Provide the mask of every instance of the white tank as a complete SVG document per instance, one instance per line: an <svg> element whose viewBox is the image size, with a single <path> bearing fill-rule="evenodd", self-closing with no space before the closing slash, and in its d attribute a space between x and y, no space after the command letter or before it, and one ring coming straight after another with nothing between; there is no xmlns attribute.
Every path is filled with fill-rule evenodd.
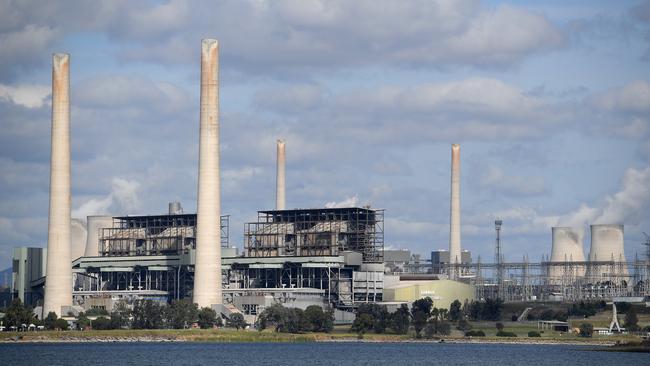
<svg viewBox="0 0 650 366"><path fill-rule="evenodd" d="M110 216L87 216L87 236L84 257L93 257L98 256L100 230L104 228L111 228L113 223L113 218Z"/></svg>
<svg viewBox="0 0 650 366"><path fill-rule="evenodd" d="M73 218L71 221L71 257L72 261L73 261L80 257L84 256L86 246L87 234L86 222L82 219Z"/></svg>
<svg viewBox="0 0 650 366"><path fill-rule="evenodd" d="M589 256L589 261L625 261L624 244L624 226L621 224L604 224L602 225L591 225L591 246ZM606 272L611 272L611 268L594 268L594 275L599 276ZM614 271L619 274L628 274L627 267L623 266L618 270Z"/></svg>
<svg viewBox="0 0 650 366"><path fill-rule="evenodd" d="M552 248L550 262L584 262L585 260L583 249L582 235L574 229L570 227L552 227ZM565 273L565 269L562 267L552 266L550 269L551 273L549 274L554 278L561 278ZM576 272L571 275L576 276L584 276L585 268L576 268Z"/></svg>

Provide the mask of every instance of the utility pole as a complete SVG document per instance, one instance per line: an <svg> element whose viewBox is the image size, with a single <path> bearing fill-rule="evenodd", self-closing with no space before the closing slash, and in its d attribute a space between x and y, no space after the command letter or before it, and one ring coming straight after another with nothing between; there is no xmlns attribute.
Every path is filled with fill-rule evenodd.
<svg viewBox="0 0 650 366"><path fill-rule="evenodd" d="M502 220L498 219L495 221L496 239L495 254L496 276L498 292L497 297L505 300L503 292L503 269L501 249L500 238L500 233L502 224Z"/></svg>

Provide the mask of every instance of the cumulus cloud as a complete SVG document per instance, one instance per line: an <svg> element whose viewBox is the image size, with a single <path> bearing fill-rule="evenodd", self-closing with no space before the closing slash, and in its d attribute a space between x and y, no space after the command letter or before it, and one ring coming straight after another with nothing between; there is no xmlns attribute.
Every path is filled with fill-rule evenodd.
<svg viewBox="0 0 650 366"><path fill-rule="evenodd" d="M644 80L637 80L618 88L614 88L599 94L593 98L593 103L598 107L609 112L613 110L618 111L636 113L650 113L650 84Z"/></svg>
<svg viewBox="0 0 650 366"><path fill-rule="evenodd" d="M50 95L51 91L50 87L41 85L23 85L13 86L0 84L0 100L9 101L28 108L39 108L44 105L46 98Z"/></svg>
<svg viewBox="0 0 650 366"><path fill-rule="evenodd" d="M140 187L140 182L129 180L115 177L112 181L112 186L111 191L106 197L91 199L82 204L72 212L72 216L77 217L84 218L91 215L124 214L131 214L140 208L140 201L138 196L138 192Z"/></svg>

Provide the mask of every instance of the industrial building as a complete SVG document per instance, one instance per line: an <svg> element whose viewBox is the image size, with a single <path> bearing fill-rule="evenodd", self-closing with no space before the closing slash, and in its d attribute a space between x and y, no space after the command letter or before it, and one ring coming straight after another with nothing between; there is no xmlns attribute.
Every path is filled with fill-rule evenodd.
<svg viewBox="0 0 650 366"><path fill-rule="evenodd" d="M27 247L19 247L13 249L12 268L12 275L10 291L13 299L19 299L25 304L32 306L36 305L43 300L43 279L45 275L46 267L46 252L43 248Z"/></svg>
<svg viewBox="0 0 650 366"><path fill-rule="evenodd" d="M16 296L43 305L43 315L52 310L59 314L96 307L110 309L119 301L131 302L136 299L150 299L163 302L187 298L202 307L213 307L225 315L235 312L243 313L251 322L266 307L274 303L303 308L315 304L335 309L337 319L349 320L349 315L360 303L402 304L429 296L437 307L448 307L453 300L500 298L506 301L558 300L567 301L611 299L616 296L646 296L650 294L650 250L645 260L625 261L622 225L591 225L591 250L586 261L582 247L582 237L571 228L553 227L551 257L534 264L524 255L520 262L505 262L500 237L502 221L497 219L494 263L473 262L470 252L461 246L460 145L451 144L449 249L431 252L430 263L407 250L384 250L384 210L365 207L286 209L286 143L282 138L277 140L275 210L257 212L257 220L244 225L242 254L229 245L229 217L222 215L220 191L219 118L219 42L213 39L204 39L201 45L199 162L196 214L184 214L180 203L171 203L167 214L131 216L90 216L83 220L70 218L70 147L69 54L55 54L53 60L51 178L47 253L27 250L14 253L18 263L14 271L22 279L16 283Z"/></svg>

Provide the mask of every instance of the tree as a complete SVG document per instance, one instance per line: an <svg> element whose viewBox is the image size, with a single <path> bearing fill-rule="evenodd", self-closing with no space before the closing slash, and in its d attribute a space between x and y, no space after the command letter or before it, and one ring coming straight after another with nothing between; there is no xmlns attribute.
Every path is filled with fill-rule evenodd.
<svg viewBox="0 0 650 366"><path fill-rule="evenodd" d="M86 316L102 316L109 315L108 311L104 309L98 308L92 308L88 310L85 313Z"/></svg>
<svg viewBox="0 0 650 366"><path fill-rule="evenodd" d="M429 318L433 304L433 301L428 297L423 299L419 299L413 302L411 309L412 323L414 327L416 334L416 338L421 338L421 331L425 326Z"/></svg>
<svg viewBox="0 0 650 366"><path fill-rule="evenodd" d="M110 315L111 327L113 329L118 329L130 326L131 310L125 301L121 300L115 304L114 308Z"/></svg>
<svg viewBox="0 0 650 366"><path fill-rule="evenodd" d="M593 333L593 325L589 323L582 323L579 328L579 335L583 337L591 337Z"/></svg>
<svg viewBox="0 0 650 366"><path fill-rule="evenodd" d="M54 329L61 330L68 330L69 326L69 324L66 320L62 318L58 318L55 322Z"/></svg>
<svg viewBox="0 0 650 366"><path fill-rule="evenodd" d="M162 328L164 307L157 302L150 300L135 300L132 312L133 318L132 327L135 329L158 329Z"/></svg>
<svg viewBox="0 0 650 366"><path fill-rule="evenodd" d="M461 306L462 306L459 300L454 300L451 304L449 310L449 320L454 321L454 322L459 321L462 317L462 313Z"/></svg>
<svg viewBox="0 0 650 366"><path fill-rule="evenodd" d="M238 329L237 330L245 328L247 324L242 314L240 313L232 313L228 319L227 318L226 326L234 328Z"/></svg>
<svg viewBox="0 0 650 366"><path fill-rule="evenodd" d="M111 320L103 316L101 316L92 321L92 325L93 329L98 330L105 330L116 329L112 327L115 325L111 322Z"/></svg>
<svg viewBox="0 0 650 366"><path fill-rule="evenodd" d="M376 304L367 304L363 303L357 308L356 315L359 316L363 314L368 314L373 320L373 325L372 330L376 333L384 333L386 329L389 325L389 314L385 306Z"/></svg>
<svg viewBox="0 0 650 366"><path fill-rule="evenodd" d="M188 328L197 320L198 314L198 305L186 299L179 300L173 300L171 304L165 308L165 318L167 326L174 329L184 329Z"/></svg>
<svg viewBox="0 0 650 366"><path fill-rule="evenodd" d="M332 313L323 311L322 307L315 305L309 305L306 309L304 314L310 326L310 330L316 332L325 332L329 333L333 328L333 320Z"/></svg>
<svg viewBox="0 0 650 366"><path fill-rule="evenodd" d="M631 331L635 331L639 329L638 323L638 319L637 314L634 308L630 307L627 311L624 320L624 326L627 330Z"/></svg>
<svg viewBox="0 0 650 366"><path fill-rule="evenodd" d="M370 315L365 313L356 317L352 325L351 329L359 334L359 337L363 337L363 336L368 330L372 329L374 325L374 321Z"/></svg>
<svg viewBox="0 0 650 366"><path fill-rule="evenodd" d="M410 324L410 313L407 304L402 304L395 312L390 315L390 327L398 334L407 334Z"/></svg>
<svg viewBox="0 0 650 366"><path fill-rule="evenodd" d="M309 330L311 325L307 319L303 310L298 308L292 308L288 310L287 326L286 328L289 333L301 333Z"/></svg>
<svg viewBox="0 0 650 366"><path fill-rule="evenodd" d="M285 307L278 303L272 305L268 307L259 315L258 320L258 330L263 330L270 326L274 326L276 332L286 331L287 324L288 318L288 311Z"/></svg>
<svg viewBox="0 0 650 366"><path fill-rule="evenodd" d="M44 320L43 319L43 324L46 329L51 330L55 329L57 318L58 320L56 313L51 311L51 313L50 311Z"/></svg>
<svg viewBox="0 0 650 366"><path fill-rule="evenodd" d="M198 312L198 324L201 329L209 329L214 327L217 322L217 314L215 310L211 308L207 307L202 307Z"/></svg>
<svg viewBox="0 0 650 366"><path fill-rule="evenodd" d="M456 329L466 332L472 329L472 325L468 321L464 319L460 319L458 322Z"/></svg>
<svg viewBox="0 0 650 366"><path fill-rule="evenodd" d="M503 331L504 328L504 324L500 322L497 322L495 325L498 331Z"/></svg>
<svg viewBox="0 0 650 366"><path fill-rule="evenodd" d="M77 319L77 328L80 330L84 330L89 327L91 322L84 312L80 312Z"/></svg>
<svg viewBox="0 0 650 366"><path fill-rule="evenodd" d="M29 325L35 322L36 318L33 313L33 309L29 306L25 306L19 299L15 299L7 309L5 314L4 321L6 326L15 326L19 328L23 324Z"/></svg>

